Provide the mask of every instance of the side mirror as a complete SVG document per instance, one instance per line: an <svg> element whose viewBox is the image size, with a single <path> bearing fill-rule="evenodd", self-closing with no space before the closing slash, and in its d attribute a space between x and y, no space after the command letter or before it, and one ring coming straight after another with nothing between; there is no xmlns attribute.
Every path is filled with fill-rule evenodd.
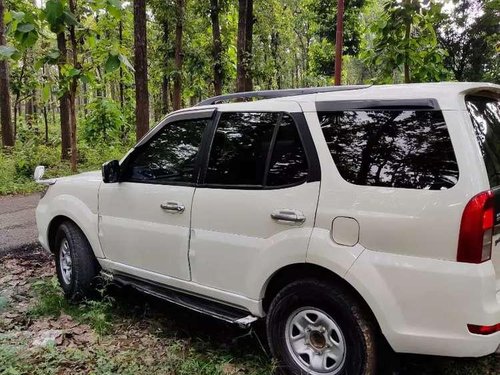
<svg viewBox="0 0 500 375"><path fill-rule="evenodd" d="M119 181L120 169L119 161L117 160L113 160L107 162L103 164L101 169L102 171L103 182L106 183L114 183Z"/></svg>
<svg viewBox="0 0 500 375"><path fill-rule="evenodd" d="M38 182L39 181L41 180L45 172L45 167L41 165L40 165L36 167L34 173L34 180Z"/></svg>

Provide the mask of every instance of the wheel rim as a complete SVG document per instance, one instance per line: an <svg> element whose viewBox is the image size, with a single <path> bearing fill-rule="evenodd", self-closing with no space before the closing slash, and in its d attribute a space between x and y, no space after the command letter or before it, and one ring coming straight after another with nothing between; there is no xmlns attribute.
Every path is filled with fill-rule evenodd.
<svg viewBox="0 0 500 375"><path fill-rule="evenodd" d="M60 264L60 269L63 280L66 284L70 284L71 280L72 272L72 264L71 253L69 245L67 239L63 239L60 246L59 256Z"/></svg>
<svg viewBox="0 0 500 375"><path fill-rule="evenodd" d="M289 352L296 363L309 374L336 374L342 370L346 355L346 348L345 339L341 330L337 323L326 313L316 308L310 307L306 307L297 310L291 314L286 323L286 341Z"/></svg>

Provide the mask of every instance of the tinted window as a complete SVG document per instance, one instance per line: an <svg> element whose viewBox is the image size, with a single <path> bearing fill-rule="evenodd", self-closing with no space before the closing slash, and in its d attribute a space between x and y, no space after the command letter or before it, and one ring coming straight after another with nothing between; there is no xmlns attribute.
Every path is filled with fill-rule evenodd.
<svg viewBox="0 0 500 375"><path fill-rule="evenodd" d="M271 159L266 185L271 186L283 186L303 182L307 179L308 167L306 156L295 124L292 118L288 115L283 115L279 127Z"/></svg>
<svg viewBox="0 0 500 375"><path fill-rule="evenodd" d="M209 121L207 118L202 120L190 120L175 122L164 126L154 137L151 141L138 149L131 155L131 159L127 161L127 165L123 180L134 182L165 183L190 183L195 181L195 164L203 133Z"/></svg>
<svg viewBox="0 0 500 375"><path fill-rule="evenodd" d="M209 184L238 185L262 185L267 157L273 133L279 114L275 113L222 113L214 138L211 150L205 182Z"/></svg>
<svg viewBox="0 0 500 375"><path fill-rule="evenodd" d="M467 108L470 114L477 140L481 148L491 187L500 186L500 102L492 98L476 96L466 96Z"/></svg>
<svg viewBox="0 0 500 375"><path fill-rule="evenodd" d="M436 190L449 188L455 185L459 177L458 167L449 135L442 113L438 111L362 110L358 111L328 112L318 113L324 135L337 168L344 179L354 184L364 185Z"/></svg>

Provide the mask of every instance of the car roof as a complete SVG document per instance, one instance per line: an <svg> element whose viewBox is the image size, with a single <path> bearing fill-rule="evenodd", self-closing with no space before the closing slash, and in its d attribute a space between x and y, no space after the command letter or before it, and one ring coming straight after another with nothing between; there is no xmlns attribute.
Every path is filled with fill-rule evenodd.
<svg viewBox="0 0 500 375"><path fill-rule="evenodd" d="M441 82L439 83L424 83L381 85L364 86L353 89L288 96L254 101L226 103L197 106L184 109L176 112L193 111L207 109L217 109L222 111L251 110L256 110L260 107L265 108L272 108L273 103L286 102L292 102L299 103L305 112L316 111L316 102L322 102L372 100L398 100L421 99L436 99L441 110L464 110L463 104L456 98L459 96L480 91L492 91L500 93L500 85L490 83L478 82Z"/></svg>

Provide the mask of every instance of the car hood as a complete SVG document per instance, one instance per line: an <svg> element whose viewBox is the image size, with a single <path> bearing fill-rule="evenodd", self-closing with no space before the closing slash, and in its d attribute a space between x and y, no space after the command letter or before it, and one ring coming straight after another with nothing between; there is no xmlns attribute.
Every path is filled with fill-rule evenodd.
<svg viewBox="0 0 500 375"><path fill-rule="evenodd" d="M101 182L102 180L102 175L101 171L97 170L99 171L93 171L85 172L74 175L62 177L57 178L57 181L74 182L82 181L86 181Z"/></svg>

